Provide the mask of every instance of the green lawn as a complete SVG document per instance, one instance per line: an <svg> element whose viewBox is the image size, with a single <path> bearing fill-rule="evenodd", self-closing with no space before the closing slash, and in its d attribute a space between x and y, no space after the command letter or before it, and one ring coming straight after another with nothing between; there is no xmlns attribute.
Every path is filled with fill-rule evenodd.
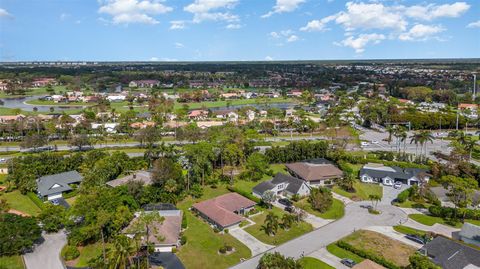
<svg viewBox="0 0 480 269"><path fill-rule="evenodd" d="M299 260L303 267L303 269L333 269L335 268L331 266L322 261L315 258L309 257L304 257Z"/></svg>
<svg viewBox="0 0 480 269"><path fill-rule="evenodd" d="M251 257L251 253L248 248L229 234L216 234L210 226L202 219L192 214L188 209L193 203L215 197L228 192L225 186L221 185L214 189L209 187L205 187L204 195L201 199L195 200L189 197L177 204L178 208L183 210L187 218L188 227L184 233L187 238L187 244L181 247L177 253L178 256L186 268L209 268L213 265L217 268L227 268L240 262L240 258L247 258ZM218 251L225 243L234 247L236 251L229 255L224 255L218 254Z"/></svg>
<svg viewBox="0 0 480 269"><path fill-rule="evenodd" d="M333 243L326 247L329 252L335 256L340 258L343 259L350 259L358 263L362 262L365 259L351 252L346 250L339 247L334 243Z"/></svg>
<svg viewBox="0 0 480 269"><path fill-rule="evenodd" d="M31 105L48 106L90 106L94 105L94 103L90 103L78 102L56 102L52 100L43 100L33 99L35 100L26 101L26 103Z"/></svg>
<svg viewBox="0 0 480 269"><path fill-rule="evenodd" d="M340 200L334 199L331 208L324 213L322 213L312 208L310 203L309 203L307 198L306 198L294 203L295 206L300 208L308 212L309 213L324 219L338 219L344 216L344 210L345 206L344 205Z"/></svg>
<svg viewBox="0 0 480 269"><path fill-rule="evenodd" d="M449 226L452 226L446 223L448 222L442 218L438 217L435 217L423 214L412 214L408 215L408 217L415 221L428 226L432 226L437 223ZM459 228L461 228L462 224L462 223L458 222L454 227Z"/></svg>
<svg viewBox="0 0 480 269"><path fill-rule="evenodd" d="M24 264L21 256L0 256L0 269L25 269Z"/></svg>
<svg viewBox="0 0 480 269"><path fill-rule="evenodd" d="M474 220L468 219L464 221L475 225L480 226L480 220Z"/></svg>
<svg viewBox="0 0 480 269"><path fill-rule="evenodd" d="M175 109L180 108L184 105L188 105L189 109L198 109L204 107L208 109L208 108L219 107L226 107L227 105L227 101L231 106L240 105L246 105L251 104L253 105L258 103L258 99L237 99L239 100L221 101L202 102L188 103L175 103ZM292 103L296 100L290 98L284 99L286 98L270 98L264 100L268 103Z"/></svg>
<svg viewBox="0 0 480 269"><path fill-rule="evenodd" d="M22 195L17 189L16 191L4 193L0 194L0 198L2 198L6 199L11 208L28 214L34 216L38 215L41 211L41 210L30 198L25 195Z"/></svg>
<svg viewBox="0 0 480 269"><path fill-rule="evenodd" d="M75 260L76 262L75 266L78 267L87 267L90 260L95 258L101 255L103 250L101 241L96 243L84 246L79 248L80 254L80 256ZM104 248L107 250L109 246L107 243Z"/></svg>
<svg viewBox="0 0 480 269"><path fill-rule="evenodd" d="M375 184L363 183L359 181L355 181L354 185L355 191L356 192L351 193L344 190L337 186L335 186L331 189L338 194L349 198L355 201L366 200L368 200L369 195L379 195L381 198L383 195L383 189L381 185L377 184Z"/></svg>
<svg viewBox="0 0 480 269"><path fill-rule="evenodd" d="M246 231L255 237L259 240L267 244L274 245L279 245L295 238L309 232L313 230L313 227L309 223L303 222L298 223L293 225L288 231L279 228L275 236L271 236L266 234L262 229L261 231L261 226L263 225L268 212L272 211L279 217L280 221L284 213L281 209L275 207L271 209L250 218L257 224L245 228L245 232Z"/></svg>
<svg viewBox="0 0 480 269"><path fill-rule="evenodd" d="M420 203L412 201L407 199L405 202L401 203L395 203L396 206L404 208L428 208L433 204L425 203Z"/></svg>
<svg viewBox="0 0 480 269"><path fill-rule="evenodd" d="M417 235L422 236L426 235L427 233L428 232L424 231L409 227L401 225L396 225L398 226L393 226L393 228L394 230L403 234L413 234Z"/></svg>
<svg viewBox="0 0 480 269"><path fill-rule="evenodd" d="M264 181L269 180L273 177L265 174L262 179L258 181L239 180L235 180L234 187L239 189L245 192L250 193L252 192L253 187L260 183ZM286 169L284 164L274 164L270 165L270 167L271 171L272 169L274 175L279 172L281 172L287 174Z"/></svg>

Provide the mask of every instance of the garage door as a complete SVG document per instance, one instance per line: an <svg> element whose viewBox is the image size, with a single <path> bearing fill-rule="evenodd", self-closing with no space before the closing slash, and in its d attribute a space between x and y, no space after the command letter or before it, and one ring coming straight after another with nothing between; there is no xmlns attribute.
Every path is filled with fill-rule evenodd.
<svg viewBox="0 0 480 269"><path fill-rule="evenodd" d="M62 193L55 193L57 194L52 194L48 196L48 200L59 199L57 198L62 198Z"/></svg>

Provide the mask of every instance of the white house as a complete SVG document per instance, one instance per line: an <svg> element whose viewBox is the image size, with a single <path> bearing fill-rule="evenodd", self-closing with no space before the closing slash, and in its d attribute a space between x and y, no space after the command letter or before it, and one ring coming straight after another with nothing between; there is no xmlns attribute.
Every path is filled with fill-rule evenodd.
<svg viewBox="0 0 480 269"><path fill-rule="evenodd" d="M120 102L125 100L126 98L126 96L122 95L110 95L106 97L107 100L111 102Z"/></svg>
<svg viewBox="0 0 480 269"><path fill-rule="evenodd" d="M277 195L293 196L293 195L297 194L300 196L306 196L310 194L310 188L306 182L300 179L281 173L277 173L271 180L262 182L255 186L252 190L253 195L257 197L261 198L266 191L271 191Z"/></svg>
<svg viewBox="0 0 480 269"><path fill-rule="evenodd" d="M369 163L364 166L360 171L360 181L367 183L381 183L388 186L392 186L396 182L400 182L404 184L410 185L414 185L421 184L424 182L428 182L431 176L431 175L427 173L427 170L418 168L405 168L384 166L383 164Z"/></svg>

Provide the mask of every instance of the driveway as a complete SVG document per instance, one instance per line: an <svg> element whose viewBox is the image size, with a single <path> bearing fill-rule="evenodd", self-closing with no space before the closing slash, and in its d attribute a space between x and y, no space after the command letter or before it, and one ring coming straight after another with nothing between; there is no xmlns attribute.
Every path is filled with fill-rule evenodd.
<svg viewBox="0 0 480 269"><path fill-rule="evenodd" d="M285 256L292 257L296 259L300 258L302 254L307 255L325 247L329 244L357 230L372 226L393 226L405 221L408 217L402 210L390 205L379 204L378 209L383 213L379 215L373 215L368 213L367 209L361 208L360 205L366 205L370 202L361 202L357 203L352 203L346 206L345 210L346 214L343 218L322 227L318 229L287 242L268 251L269 253L278 252ZM238 269L255 269L262 255L258 255L231 268Z"/></svg>
<svg viewBox="0 0 480 269"><path fill-rule="evenodd" d="M63 231L59 231L61 232L50 234L43 234L44 242L37 246L32 253L28 253L24 255L25 264L27 269L63 269L65 268L60 259L60 253L63 246L67 243L67 239L66 235Z"/></svg>
<svg viewBox="0 0 480 269"><path fill-rule="evenodd" d="M242 229L242 228L237 227L239 228L234 228L230 230L229 229L229 234L236 238L237 239L250 249L252 253L252 256L255 256L259 254L267 251L270 249L274 248L274 246L266 244L260 241L250 234Z"/></svg>
<svg viewBox="0 0 480 269"><path fill-rule="evenodd" d="M346 266L341 263L341 259L337 257L332 254L325 248L322 248L318 250L307 255L310 257L312 257L320 260L337 269L346 269L350 268Z"/></svg>

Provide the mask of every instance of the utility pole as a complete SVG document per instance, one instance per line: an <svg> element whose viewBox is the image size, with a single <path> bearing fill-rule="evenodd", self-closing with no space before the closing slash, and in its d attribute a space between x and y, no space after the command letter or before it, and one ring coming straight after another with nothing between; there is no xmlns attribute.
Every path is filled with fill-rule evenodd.
<svg viewBox="0 0 480 269"><path fill-rule="evenodd" d="M458 132L459 124L459 113L457 109L456 125L456 129Z"/></svg>
<svg viewBox="0 0 480 269"><path fill-rule="evenodd" d="M476 74L473 74L474 81L473 88L473 100L475 103L476 93Z"/></svg>

